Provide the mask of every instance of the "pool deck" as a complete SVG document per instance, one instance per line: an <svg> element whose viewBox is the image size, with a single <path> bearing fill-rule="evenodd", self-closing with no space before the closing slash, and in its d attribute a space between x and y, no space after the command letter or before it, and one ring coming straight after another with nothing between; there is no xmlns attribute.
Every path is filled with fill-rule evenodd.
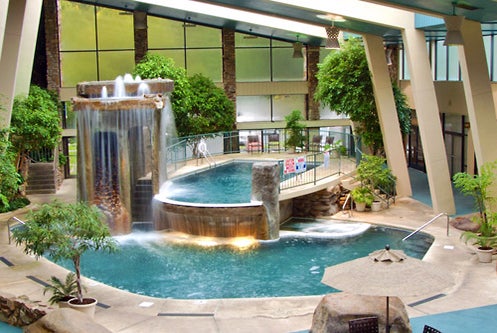
<svg viewBox="0 0 497 333"><path fill-rule="evenodd" d="M135 333L140 332L241 332L307 332L311 326L313 313L322 296L246 299L190 300L162 299L133 294L85 279L89 296L96 297L100 303L96 311L95 320L113 332ZM473 250L459 240L460 232L451 227L447 237L447 219L442 216L424 230L436 237L434 242L424 259L446 270L455 283L453 287L438 294L402 298L412 321L423 322L422 316L441 314L453 311L470 309L497 304L496 262L484 264L478 262ZM52 275L65 276L66 270L42 258L38 260L22 253L22 248L8 243L7 222L10 217L15 216L22 218L28 209L12 213L0 214L0 287L1 292L19 296L24 295L41 304L48 304L49 295L42 295L43 287L30 276L46 282ZM430 207L410 198L399 198L390 208L377 212L340 212L331 218L349 221L359 221L411 229L415 229L435 216ZM30 196L32 203L29 208L56 198L62 201L76 201L76 179L66 179L56 194ZM485 326L485 320L490 320L487 326L495 328L495 319L479 318L476 311L476 320ZM451 321L464 317L452 316ZM464 328L460 332L475 331Z"/></svg>

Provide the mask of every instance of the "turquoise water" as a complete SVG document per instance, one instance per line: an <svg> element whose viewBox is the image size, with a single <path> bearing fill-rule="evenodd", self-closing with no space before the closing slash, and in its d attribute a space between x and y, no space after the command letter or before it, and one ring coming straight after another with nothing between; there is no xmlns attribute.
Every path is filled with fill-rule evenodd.
<svg viewBox="0 0 497 333"><path fill-rule="evenodd" d="M252 163L242 162L236 162L223 165L204 171L173 179L165 184L165 190L160 189L165 195L169 199L182 202L214 204L241 203L246 203L250 202L251 193L252 171Z"/></svg>
<svg viewBox="0 0 497 333"><path fill-rule="evenodd" d="M82 271L84 275L109 285L135 293L163 298L194 299L265 297L317 295L336 291L320 282L326 267L364 256L389 244L394 249L401 249L413 257L422 258L434 239L422 234L418 234L405 243L400 241L409 231L379 227L372 227L362 233L364 224L357 224L357 232L352 231L352 223L341 224L349 228L344 232L339 232L336 225L327 225L330 223L309 223L305 220L295 220L284 227L288 231L283 231L280 241L262 242L258 247L247 250L241 250L228 246L222 246L203 248L193 245L180 245L166 241L161 234L136 233L119 239L122 250L116 254L88 253L82 257ZM313 233L299 232L312 225ZM71 264L67 262L64 266L71 268Z"/></svg>
<svg viewBox="0 0 497 333"><path fill-rule="evenodd" d="M250 202L251 196L252 174L252 168L253 162L235 161L199 172L176 178L167 182L161 190L161 195L163 194L167 199L183 202L213 204L233 204L246 203ZM281 181L292 177L296 174L285 175L281 174ZM311 170L314 166L310 163L307 163L307 170Z"/></svg>
<svg viewBox="0 0 497 333"><path fill-rule="evenodd" d="M12 326L4 322L0 321L0 332L5 333L18 333L23 332L23 329L18 327Z"/></svg>

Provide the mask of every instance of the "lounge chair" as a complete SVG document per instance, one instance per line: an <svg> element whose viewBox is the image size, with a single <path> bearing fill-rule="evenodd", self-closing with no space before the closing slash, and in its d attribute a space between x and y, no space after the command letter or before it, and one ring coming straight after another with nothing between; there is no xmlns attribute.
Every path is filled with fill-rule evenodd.
<svg viewBox="0 0 497 333"><path fill-rule="evenodd" d="M349 332L352 333L377 333L379 332L379 328L378 317L374 316L370 316L372 317L367 317L350 320L349 321Z"/></svg>

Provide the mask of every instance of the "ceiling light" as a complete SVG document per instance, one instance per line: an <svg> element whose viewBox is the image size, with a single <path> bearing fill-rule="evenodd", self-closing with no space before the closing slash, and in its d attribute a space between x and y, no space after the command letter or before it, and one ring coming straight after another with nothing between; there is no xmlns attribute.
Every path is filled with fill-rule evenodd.
<svg viewBox="0 0 497 333"><path fill-rule="evenodd" d="M339 28L333 25L329 27L325 27L326 32L327 36L325 48L328 49L340 49L340 45L338 40L339 32L340 32Z"/></svg>
<svg viewBox="0 0 497 333"><path fill-rule="evenodd" d="M302 51L303 45L300 41L299 43L299 35L296 35L296 37L297 41L293 43L293 53L292 57L295 58L303 58L303 53Z"/></svg>
<svg viewBox="0 0 497 333"><path fill-rule="evenodd" d="M303 45L302 43L297 41L298 42L293 43L293 58L303 58L303 53L302 51Z"/></svg>

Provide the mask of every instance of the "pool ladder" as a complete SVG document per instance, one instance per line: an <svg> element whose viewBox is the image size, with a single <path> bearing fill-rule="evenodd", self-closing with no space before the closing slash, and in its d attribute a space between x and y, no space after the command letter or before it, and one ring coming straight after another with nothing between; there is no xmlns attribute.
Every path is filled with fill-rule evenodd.
<svg viewBox="0 0 497 333"><path fill-rule="evenodd" d="M448 214L446 213L440 213L434 217L412 232L401 240L404 241L408 239L412 236L416 234L427 226L431 224L436 221L439 217L444 216L446 216L447 220L447 236L449 236L449 220L450 218Z"/></svg>
<svg viewBox="0 0 497 333"><path fill-rule="evenodd" d="M216 163L209 151L208 151L206 143L204 139L201 139L198 146L198 150L201 154L204 159L206 160L210 168L212 165L216 166Z"/></svg>
<svg viewBox="0 0 497 333"><path fill-rule="evenodd" d="M16 225L21 224L21 225L25 225L26 223L20 219L14 216L10 218L9 218L7 222L8 226L8 241L10 245L11 243L11 221L15 221L16 223Z"/></svg>

